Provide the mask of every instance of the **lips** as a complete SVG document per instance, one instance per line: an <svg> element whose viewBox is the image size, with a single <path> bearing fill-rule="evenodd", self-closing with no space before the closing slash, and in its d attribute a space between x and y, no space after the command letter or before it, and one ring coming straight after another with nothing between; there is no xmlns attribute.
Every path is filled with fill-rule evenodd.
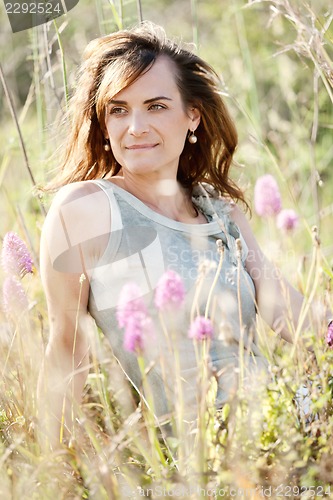
<svg viewBox="0 0 333 500"><path fill-rule="evenodd" d="M159 144L155 143L153 144L136 144L128 146L126 146L126 149L129 150L138 150L151 149L157 146Z"/></svg>

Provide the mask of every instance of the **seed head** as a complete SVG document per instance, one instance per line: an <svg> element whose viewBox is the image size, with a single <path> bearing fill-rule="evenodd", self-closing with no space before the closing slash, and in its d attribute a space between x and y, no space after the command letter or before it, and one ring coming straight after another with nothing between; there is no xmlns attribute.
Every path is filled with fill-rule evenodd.
<svg viewBox="0 0 333 500"><path fill-rule="evenodd" d="M12 232L8 232L5 236L3 242L1 259L3 268L8 275L14 275L22 279L27 274L33 272L33 261L29 251L26 245L16 233Z"/></svg>
<svg viewBox="0 0 333 500"><path fill-rule="evenodd" d="M163 274L157 284L154 301L156 306L158 310L162 311L171 308L179 308L182 306L185 299L185 290L182 278L179 274L171 270L169 270Z"/></svg>
<svg viewBox="0 0 333 500"><path fill-rule="evenodd" d="M282 209L277 216L276 223L278 228L286 232L292 232L297 226L299 222L299 218L296 212L292 209Z"/></svg>
<svg viewBox="0 0 333 500"><path fill-rule="evenodd" d="M200 341L210 338L212 338L213 334L213 326L211 320L202 316L197 316L190 326L188 334L189 338Z"/></svg>
<svg viewBox="0 0 333 500"><path fill-rule="evenodd" d="M254 194L254 201L255 209L258 215L264 217L273 216L279 213L281 209L281 197L279 189L276 181L274 177L270 174L266 174L266 175L259 177L255 185Z"/></svg>

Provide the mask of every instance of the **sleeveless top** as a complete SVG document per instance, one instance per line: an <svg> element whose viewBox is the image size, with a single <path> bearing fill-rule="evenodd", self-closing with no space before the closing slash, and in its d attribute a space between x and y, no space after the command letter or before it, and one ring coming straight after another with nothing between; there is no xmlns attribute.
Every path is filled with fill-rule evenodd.
<svg viewBox="0 0 333 500"><path fill-rule="evenodd" d="M111 212L111 233L106 249L91 273L90 282L89 311L98 326L109 340L114 354L128 378L137 389L141 387L141 377L136 355L123 349L124 333L118 326L116 316L116 306L122 287L130 282L139 285L153 321L154 330L144 355L156 415L165 415L173 410L179 391L188 415L193 415L197 399L198 362L198 353L188 332L193 300L199 295L197 313L204 314L207 298L213 283L220 257L215 241L222 240L224 248L223 264L214 288L210 317L215 325L209 351L210 363L217 381L216 405L220 407L237 388L239 373L239 356L243 356L242 365L245 369L245 378L252 384L251 375L266 365L257 346L255 326L256 315L254 283L244 267L248 250L237 226L228 217L232 206L228 202L196 188L192 200L197 209L203 213L207 220L207 224L188 224L172 220L152 210L130 193L107 180L91 181L100 187L108 198ZM153 304L154 290L160 277L166 270L174 270L182 277L186 291L186 304L181 308L159 316ZM241 240L241 263L237 266L236 239ZM196 293L199 278L200 294ZM242 348L240 352L240 337Z"/></svg>

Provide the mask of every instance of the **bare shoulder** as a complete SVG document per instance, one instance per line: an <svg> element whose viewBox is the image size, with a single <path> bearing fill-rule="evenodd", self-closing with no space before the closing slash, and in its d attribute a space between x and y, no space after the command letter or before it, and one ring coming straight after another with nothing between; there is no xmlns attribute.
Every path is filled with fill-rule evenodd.
<svg viewBox="0 0 333 500"><path fill-rule="evenodd" d="M86 261L96 260L103 253L110 235L111 221L110 205L107 196L97 184L89 181L84 181L66 185L58 191L54 198L44 224L42 236L42 248L46 246L53 264L60 262L63 269L71 267L75 273L75 262L81 259L77 256L84 254Z"/></svg>
<svg viewBox="0 0 333 500"><path fill-rule="evenodd" d="M102 194L104 195L99 197L101 200L106 198L101 189L98 185L92 182L88 181L80 181L82 182L77 182L66 185L59 189L59 190L54 197L52 202L51 209L63 207L67 205L72 203L73 210L74 208L79 206L81 209L87 202L91 199L86 197L92 197L91 200L95 199L94 195L98 195Z"/></svg>
<svg viewBox="0 0 333 500"><path fill-rule="evenodd" d="M230 208L230 212L229 213L230 219L238 225L241 226L245 225L249 225L248 220L246 216L244 211L233 201L228 201L228 204Z"/></svg>
<svg viewBox="0 0 333 500"><path fill-rule="evenodd" d="M230 202L231 209L229 215L230 218L238 227L250 251L252 249L258 251L259 251L259 246L252 230L248 217L242 209L234 202Z"/></svg>
<svg viewBox="0 0 333 500"><path fill-rule="evenodd" d="M71 183L63 187L58 191L53 200L47 217L51 219L60 217L66 226L77 232L78 228L77 223L83 231L89 224L98 225L103 225L103 222L109 223L110 212L108 198L98 185L89 181Z"/></svg>

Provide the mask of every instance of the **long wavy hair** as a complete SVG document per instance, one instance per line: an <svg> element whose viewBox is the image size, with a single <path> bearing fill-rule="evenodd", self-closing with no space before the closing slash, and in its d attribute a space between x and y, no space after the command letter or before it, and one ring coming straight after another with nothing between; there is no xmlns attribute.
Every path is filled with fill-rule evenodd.
<svg viewBox="0 0 333 500"><path fill-rule="evenodd" d="M163 29L150 23L142 23L139 27L120 31L95 39L88 44L83 54L83 60L78 72L77 84L70 102L68 121L70 125L67 142L59 173L52 182L45 186L45 190L54 190L69 183L117 175L121 168L111 151L105 151L105 110L107 105L115 95L138 79L142 74L149 70L159 56L168 56L176 67L175 76L185 109L195 107L200 111L201 119L196 134L198 141L194 144L186 142L180 157L177 177L182 186L192 191L193 187L200 182L206 182L213 186L221 195L228 196L235 200L241 200L246 204L242 190L229 178L229 171L237 142L237 132L221 95L220 82L217 74L212 67L186 47L167 38Z"/></svg>

